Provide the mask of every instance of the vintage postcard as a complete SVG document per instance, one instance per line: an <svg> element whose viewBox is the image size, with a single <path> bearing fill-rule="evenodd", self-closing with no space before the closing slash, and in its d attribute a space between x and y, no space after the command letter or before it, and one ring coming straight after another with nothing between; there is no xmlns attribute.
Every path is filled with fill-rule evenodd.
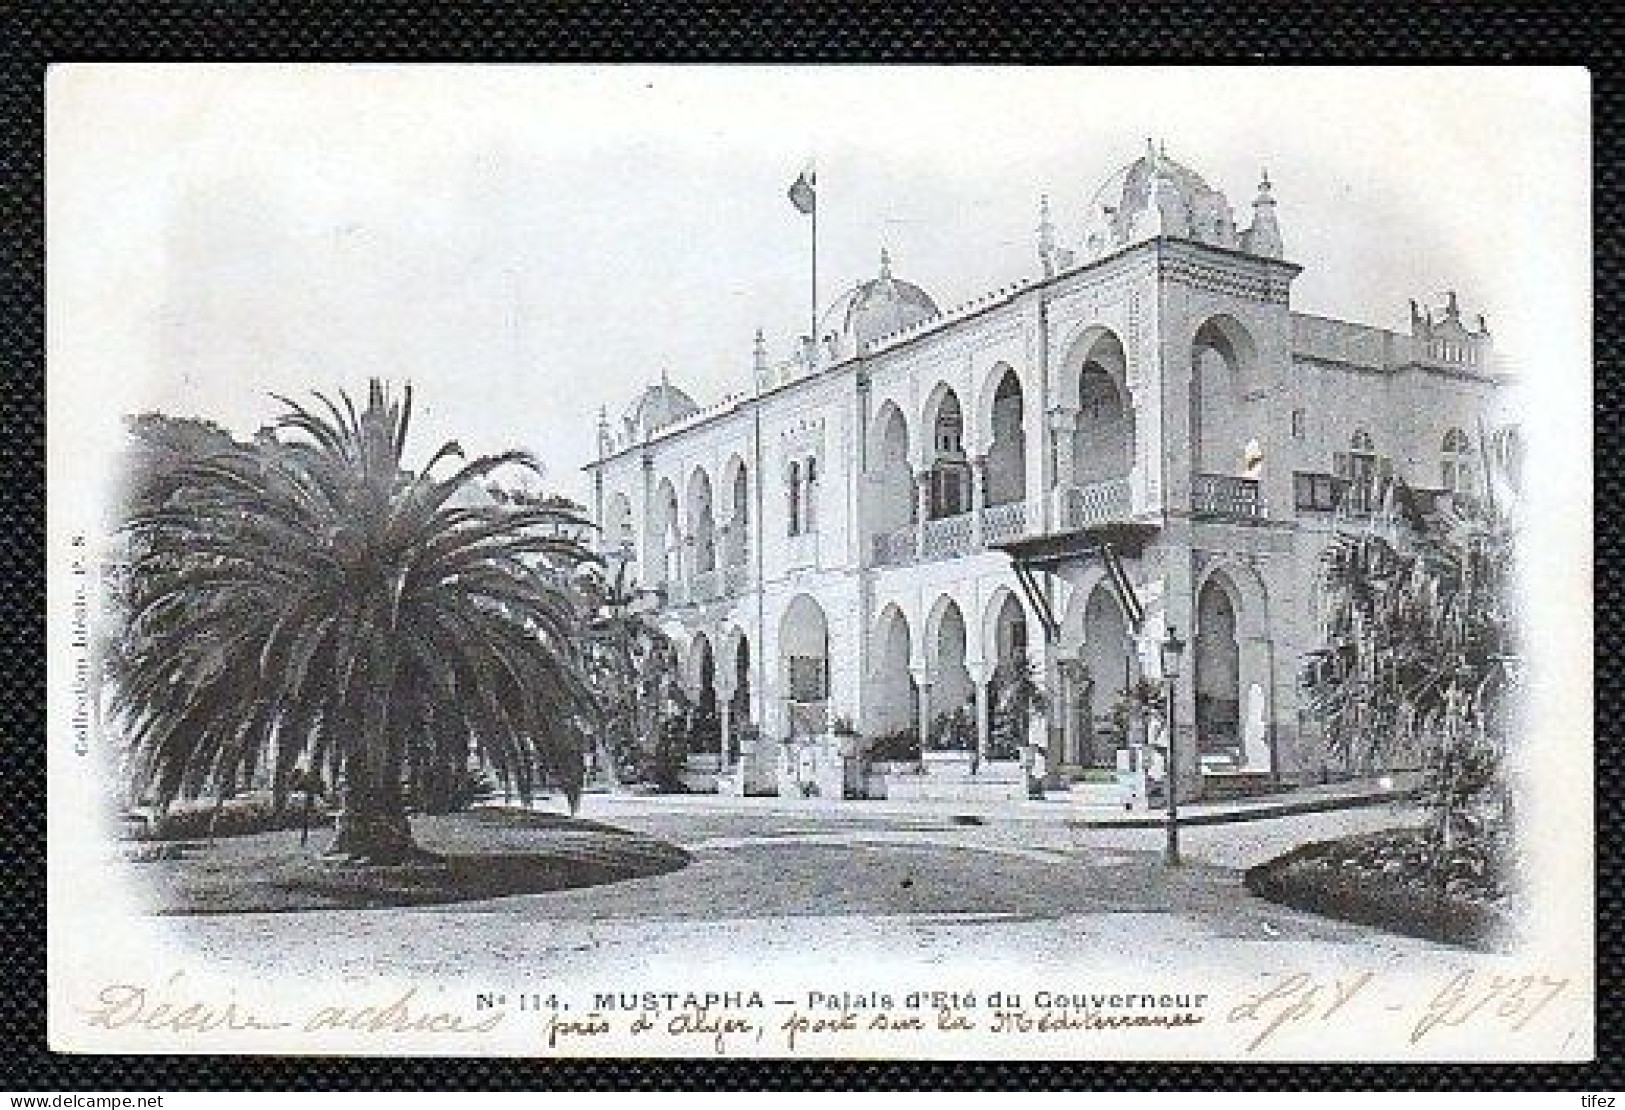
<svg viewBox="0 0 1625 1110"><path fill-rule="evenodd" d="M156 66L66 65L48 77L49 1013L51 1047L70 1052L1329 1061L1580 1061L1594 1052L1589 77L1575 69Z"/></svg>

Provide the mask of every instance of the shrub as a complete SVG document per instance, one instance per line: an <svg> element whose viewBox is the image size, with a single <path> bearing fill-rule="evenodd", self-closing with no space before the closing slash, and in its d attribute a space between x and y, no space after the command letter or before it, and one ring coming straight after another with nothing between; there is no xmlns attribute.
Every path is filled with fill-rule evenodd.
<svg viewBox="0 0 1625 1110"><path fill-rule="evenodd" d="M1510 926L1509 897L1510 880L1504 847L1488 837L1460 846L1448 872L1442 875L1433 866L1429 833L1420 829L1404 829L1307 844L1245 872L1245 888L1260 897L1292 907L1400 933L1474 948L1493 949L1504 943Z"/></svg>
<svg viewBox="0 0 1625 1110"><path fill-rule="evenodd" d="M290 794L286 804L279 812L269 793L255 792L228 799L217 807L213 801L180 803L149 824L144 832L133 832L134 838L167 841L232 837L265 832L302 828L306 823L305 807L307 796L302 792ZM330 828L333 822L332 816L320 798L313 798L307 823L312 828Z"/></svg>

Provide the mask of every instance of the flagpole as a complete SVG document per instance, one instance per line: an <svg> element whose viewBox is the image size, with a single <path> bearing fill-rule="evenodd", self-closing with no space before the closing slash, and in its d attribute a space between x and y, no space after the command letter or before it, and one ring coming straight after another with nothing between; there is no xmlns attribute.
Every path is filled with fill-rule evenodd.
<svg viewBox="0 0 1625 1110"><path fill-rule="evenodd" d="M809 334L812 340L812 360L816 361L819 343L818 328L818 307L817 270L818 266L817 245L818 209L817 196L815 191L811 215L811 272L810 295L810 329Z"/></svg>

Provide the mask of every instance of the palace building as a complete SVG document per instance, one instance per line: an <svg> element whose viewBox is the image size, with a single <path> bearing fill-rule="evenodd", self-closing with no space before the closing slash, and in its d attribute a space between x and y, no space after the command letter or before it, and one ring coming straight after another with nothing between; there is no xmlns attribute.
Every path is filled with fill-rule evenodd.
<svg viewBox="0 0 1625 1110"><path fill-rule="evenodd" d="M1181 795L1317 780L1334 771L1299 688L1305 657L1321 645L1315 598L1317 562L1337 523L1359 516L1368 477L1396 474L1427 497L1468 491L1478 466L1478 441L1504 384L1482 316L1468 323L1451 293L1442 305L1411 305L1408 332L1294 312L1291 287L1302 266L1290 260L1269 179L1260 181L1244 226L1222 192L1154 147L1092 195L1087 226L1063 237L1042 207L1033 277L951 308L903 277L883 250L877 274L846 291L788 361L772 362L759 332L747 387L705 407L667 380L648 387L617 420L600 417L599 457L587 467L603 545L661 598L658 619L675 639L695 721L691 775L706 789L873 797L1023 797L1028 786L994 708L1013 660L1028 658L1050 704L1030 728L1026 759L1055 791L1111 782L1135 739L1125 694L1161 676L1159 647L1170 629L1189 643L1172 690Z"/></svg>

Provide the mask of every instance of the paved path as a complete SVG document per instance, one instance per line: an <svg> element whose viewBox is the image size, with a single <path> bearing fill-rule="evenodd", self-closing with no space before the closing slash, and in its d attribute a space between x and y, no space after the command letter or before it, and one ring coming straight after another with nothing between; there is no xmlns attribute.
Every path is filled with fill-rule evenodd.
<svg viewBox="0 0 1625 1110"><path fill-rule="evenodd" d="M1146 828L1083 828L1045 819L956 823L950 815L796 806L673 804L664 799L589 799L583 815L674 841L694 853L691 865L674 873L591 888L431 908L170 918L179 938L235 972L273 966L362 981L381 975L415 977L453 972L507 982L516 974L580 980L612 970L619 981L682 974L745 975L766 966L814 965L821 973L854 975L893 965L959 967L975 961L1070 970L1113 963L1172 973L1217 961L1257 970L1346 965L1352 953L1371 966L1437 960L1452 950L1279 907L1247 894L1239 872L1300 842L1415 821L1415 812L1398 804L1185 830L1186 866L1170 870L1161 862L1162 833Z"/></svg>

